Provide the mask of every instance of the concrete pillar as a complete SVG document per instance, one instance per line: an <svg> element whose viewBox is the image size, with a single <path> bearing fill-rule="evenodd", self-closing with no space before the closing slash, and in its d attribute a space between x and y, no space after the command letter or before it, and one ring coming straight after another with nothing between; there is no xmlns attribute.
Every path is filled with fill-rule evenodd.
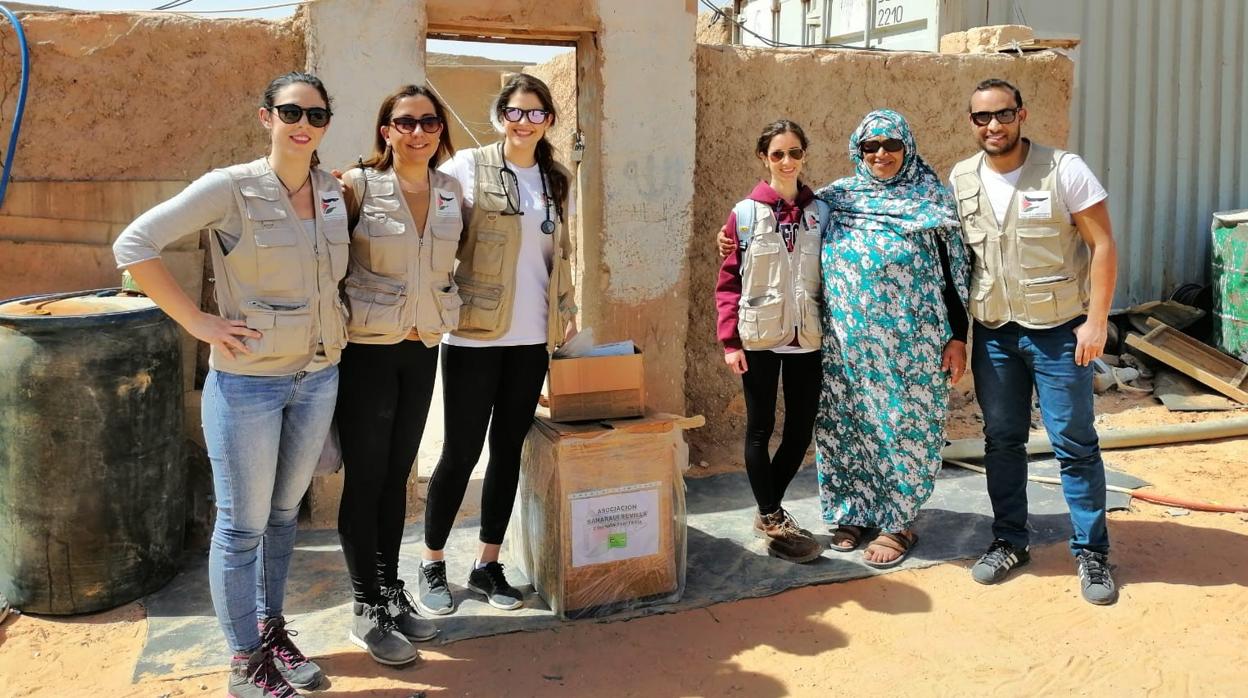
<svg viewBox="0 0 1248 698"><path fill-rule="evenodd" d="M425 80L425 51L426 13L424 0L317 0L306 7L307 68L323 80L332 98L334 115L330 130L319 152L322 162L328 167L342 167L371 152L377 107L385 96L401 85L412 83L423 84Z"/></svg>

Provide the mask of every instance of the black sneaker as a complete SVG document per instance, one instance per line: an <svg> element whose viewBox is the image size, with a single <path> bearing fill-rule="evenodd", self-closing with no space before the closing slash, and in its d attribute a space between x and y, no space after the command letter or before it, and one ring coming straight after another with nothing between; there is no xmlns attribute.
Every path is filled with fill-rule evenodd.
<svg viewBox="0 0 1248 698"><path fill-rule="evenodd" d="M514 610L520 608L523 604L523 595L508 583L505 576L502 564L496 561L487 563L482 568L475 568L468 577L467 589L483 595L491 606L503 610Z"/></svg>
<svg viewBox="0 0 1248 698"><path fill-rule="evenodd" d="M396 580L393 585L381 587L381 593L387 604L387 610L394 619L401 634L410 641L426 641L435 637L439 633L436 625L430 621L419 616L411 594L405 588L403 580Z"/></svg>
<svg viewBox="0 0 1248 698"><path fill-rule="evenodd" d="M262 647L248 656L236 657L232 659L230 673L227 684L227 694L233 698L299 698L300 694L284 677L277 667L270 651Z"/></svg>
<svg viewBox="0 0 1248 698"><path fill-rule="evenodd" d="M454 608L454 603L447 581L445 562L440 560L426 565L422 563L420 571L421 575L418 581L418 591L417 606L421 612L432 615L445 615L451 613Z"/></svg>
<svg viewBox="0 0 1248 698"><path fill-rule="evenodd" d="M1107 555L1087 550L1082 550L1076 555L1078 576L1080 580L1082 595L1088 602L1098 605L1107 605L1115 603L1118 598L1118 590L1112 577L1111 570Z"/></svg>
<svg viewBox="0 0 1248 698"><path fill-rule="evenodd" d="M370 606L359 602L353 602L352 606L353 616L349 639L354 644L365 649L372 659L384 665L397 666L406 665L418 659L419 653L399 631L394 620L390 615L384 603Z"/></svg>
<svg viewBox="0 0 1248 698"><path fill-rule="evenodd" d="M312 690L319 686L324 679L324 674L318 665L306 657L297 647L290 638L298 632L286 628L286 622L282 616L266 618L258 623L262 641L262 648L269 650L278 669L290 684L296 688L304 690Z"/></svg>
<svg viewBox="0 0 1248 698"><path fill-rule="evenodd" d="M987 550L971 568L972 577L976 582L987 585L999 583L1007 577L1012 569L1026 565L1030 560L1029 549L1020 550L1007 541L1000 539L995 539Z"/></svg>

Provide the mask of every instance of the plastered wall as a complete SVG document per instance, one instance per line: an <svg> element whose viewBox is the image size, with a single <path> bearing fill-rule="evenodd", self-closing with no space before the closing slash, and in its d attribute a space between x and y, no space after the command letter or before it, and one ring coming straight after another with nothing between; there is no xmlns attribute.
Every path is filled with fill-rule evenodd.
<svg viewBox="0 0 1248 698"><path fill-rule="evenodd" d="M744 197L766 170L753 154L756 139L768 121L787 117L802 125L811 141L803 179L816 188L852 172L847 153L849 135L868 111L881 107L896 109L908 118L914 129L920 153L944 179L955 162L977 151L966 115L968 97L976 82L994 76L1007 78L1020 87L1030 114L1023 133L1046 144L1065 145L1069 129L1068 110L1073 77L1072 61L1056 53L1045 52L1018 57L855 52L834 50L764 50L700 44L697 53L697 123L693 238L687 259L689 271L686 391L688 413L705 414L708 426L689 433L696 457L713 462L741 462L744 410L740 382L727 371L715 335L714 286L720 260L712 242L734 203Z"/></svg>
<svg viewBox="0 0 1248 698"><path fill-rule="evenodd" d="M255 117L262 91L272 76L304 66L304 37L293 21L211 20L165 14L23 13L22 20L31 50L31 78L13 176L17 180L190 180L215 166L257 158L267 149L267 136ZM11 124L16 101L20 60L13 31L5 29L0 62L1 76L0 123Z"/></svg>

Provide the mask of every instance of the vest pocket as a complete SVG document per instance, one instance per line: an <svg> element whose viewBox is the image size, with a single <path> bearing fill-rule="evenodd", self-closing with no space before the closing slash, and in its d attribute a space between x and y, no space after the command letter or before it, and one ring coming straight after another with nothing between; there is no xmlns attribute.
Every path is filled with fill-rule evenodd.
<svg viewBox="0 0 1248 698"><path fill-rule="evenodd" d="M311 352L312 311L306 300L272 300L250 299L243 302L242 309L247 327L261 332L261 338L242 338L253 356L274 356L305 355Z"/></svg>
<svg viewBox="0 0 1248 698"><path fill-rule="evenodd" d="M280 222L275 227L254 227L253 238L256 250L255 254L256 276L259 286L259 292L279 294L298 292L304 285L302 255L297 246L297 233L303 231L297 231Z"/></svg>
<svg viewBox="0 0 1248 698"><path fill-rule="evenodd" d="M323 222L325 236L329 244L328 249L331 265L331 272L335 281L341 280L346 274L349 257L350 234L347 229L345 221Z"/></svg>
<svg viewBox="0 0 1248 698"><path fill-rule="evenodd" d="M460 322L461 308L464 304L463 300L456 288L452 286L446 291L435 290L434 294L438 304L438 309L441 320L441 325L437 331L441 333L450 332L458 328Z"/></svg>
<svg viewBox="0 0 1248 698"><path fill-rule="evenodd" d="M348 326L351 331L372 335L394 334L406 329L402 317L407 297L406 284L382 276L374 275L363 276L363 270L358 269L347 280L345 286L346 295L349 306L349 321Z"/></svg>
<svg viewBox="0 0 1248 698"><path fill-rule="evenodd" d="M501 275L507 238L505 234L498 231L478 230L473 251L472 268L475 273L491 275Z"/></svg>
<svg viewBox="0 0 1248 698"><path fill-rule="evenodd" d="M1017 228L1019 265L1025 269L1038 269L1062 266L1064 261L1061 233L1056 228L1042 227L1025 227L1021 226Z"/></svg>
<svg viewBox="0 0 1248 698"><path fill-rule="evenodd" d="M755 346L762 348L769 348L781 341L789 329L784 323L784 298L780 296L763 296L745 300L740 308L739 319L739 331L744 345L748 348Z"/></svg>
<svg viewBox="0 0 1248 698"><path fill-rule="evenodd" d="M1047 324L1068 320L1082 313L1084 309L1079 290L1077 281L1067 276L1057 276L1021 281L1025 303L1030 321L1037 324Z"/></svg>
<svg viewBox="0 0 1248 698"><path fill-rule="evenodd" d="M403 223L378 212L364 211L362 220L366 221L365 229L368 235L369 257L369 268L376 273L390 275L404 275L407 271L407 240L404 235L405 227Z"/></svg>
<svg viewBox="0 0 1248 698"><path fill-rule="evenodd" d="M431 264L433 271L444 272L453 272L455 258L457 253L462 226L459 220L446 223L436 222L431 226L432 237Z"/></svg>
<svg viewBox="0 0 1248 698"><path fill-rule="evenodd" d="M803 309L801 318L799 344L804 347L817 347L821 345L822 333L821 325L822 305L818 298L805 297L802 302Z"/></svg>
<svg viewBox="0 0 1248 698"><path fill-rule="evenodd" d="M495 332L501 325L501 313L502 285L471 282L460 280L459 285L459 294L462 300L457 329L484 332Z"/></svg>
<svg viewBox="0 0 1248 698"><path fill-rule="evenodd" d="M780 257L785 251L782 243L762 242L753 240L746 252L749 264L743 279L743 290L757 292L769 289L779 289L781 281L781 270Z"/></svg>

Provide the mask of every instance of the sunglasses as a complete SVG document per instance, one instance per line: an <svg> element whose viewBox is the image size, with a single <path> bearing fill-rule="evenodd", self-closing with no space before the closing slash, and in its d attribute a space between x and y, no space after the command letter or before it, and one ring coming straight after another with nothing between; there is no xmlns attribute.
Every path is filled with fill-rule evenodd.
<svg viewBox="0 0 1248 698"><path fill-rule="evenodd" d="M297 124L306 112L308 124L313 127L319 128L325 126L329 123L332 113L328 108L314 107L305 108L295 104L282 104L270 108L271 112L276 112L281 121L287 124Z"/></svg>
<svg viewBox="0 0 1248 698"><path fill-rule="evenodd" d="M1008 108L993 112L991 111L983 111L973 112L969 115L973 123L978 126L988 126L994 118L1002 125L1009 124L1015 121L1017 117L1019 109L1015 108Z"/></svg>
<svg viewBox="0 0 1248 698"><path fill-rule="evenodd" d="M784 150L778 150L768 153L768 157L772 162L777 163L781 162L786 155L794 161L802 161L805 152L803 148L797 147Z"/></svg>
<svg viewBox="0 0 1248 698"><path fill-rule="evenodd" d="M549 111L541 109L531 109L527 110L519 108L509 107L503 109L501 113L504 119L509 122L515 123L524 118L531 124L536 125L546 123L552 115Z"/></svg>
<svg viewBox="0 0 1248 698"><path fill-rule="evenodd" d="M875 153L881 149L891 153L899 152L903 150L905 145L902 140L894 138L890 138L882 141L865 141L860 144L859 149L862 154L870 154Z"/></svg>
<svg viewBox="0 0 1248 698"><path fill-rule="evenodd" d="M435 115L428 115L423 117L418 118L406 116L401 116L391 120L391 124L402 134L411 134L415 132L418 127L425 133L430 134L438 133L443 127L443 122L441 118Z"/></svg>

